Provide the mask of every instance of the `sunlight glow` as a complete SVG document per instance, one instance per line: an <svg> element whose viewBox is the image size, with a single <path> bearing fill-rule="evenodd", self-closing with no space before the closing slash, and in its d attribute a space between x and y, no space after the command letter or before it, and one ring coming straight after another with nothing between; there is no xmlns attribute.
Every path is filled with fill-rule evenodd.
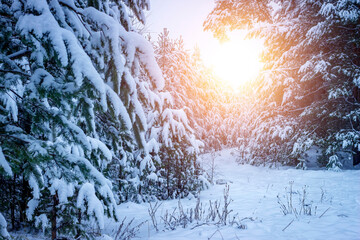
<svg viewBox="0 0 360 240"><path fill-rule="evenodd" d="M260 60L260 55L264 48L263 42L258 39L245 39L245 32L232 32L229 36L229 40L223 43L219 43L213 50L208 60L208 62L213 69L216 75L222 80L228 83L231 87L238 88L248 82L256 78L259 74L263 64Z"/></svg>

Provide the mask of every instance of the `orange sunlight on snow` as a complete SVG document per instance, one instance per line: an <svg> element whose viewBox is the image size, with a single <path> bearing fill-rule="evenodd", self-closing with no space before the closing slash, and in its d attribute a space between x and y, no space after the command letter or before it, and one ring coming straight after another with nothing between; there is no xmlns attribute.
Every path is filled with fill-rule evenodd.
<svg viewBox="0 0 360 240"><path fill-rule="evenodd" d="M258 39L245 39L245 35L244 32L233 32L229 34L229 40L225 42L221 43L214 47L208 61L214 72L220 79L228 83L232 87L236 89L256 78L259 74L263 64L260 60L261 52L265 49L262 41Z"/></svg>

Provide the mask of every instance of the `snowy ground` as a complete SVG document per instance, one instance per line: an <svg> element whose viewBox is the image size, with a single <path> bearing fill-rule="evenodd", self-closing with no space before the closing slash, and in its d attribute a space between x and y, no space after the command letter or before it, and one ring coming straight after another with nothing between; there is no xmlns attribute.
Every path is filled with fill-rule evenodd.
<svg viewBox="0 0 360 240"><path fill-rule="evenodd" d="M239 239L249 239L264 240L272 239L276 240L285 239L318 240L344 239L349 240L360 239L360 170L346 170L339 172L335 172L324 170L299 170L286 168L274 169L244 165L238 165L235 161L234 150L228 149L212 154L206 154L201 157L206 166L213 158L217 167L215 179L227 180L230 188L230 197L233 201L230 206L232 217L237 213L237 220L245 219L240 222L246 229L240 229L235 226L216 225L212 223L199 226L194 222L184 229L180 225L174 230L164 230L164 224L160 217L165 215L166 210L170 211L179 205L177 200L163 201L156 215L160 232L156 232L152 225L148 212L149 204L145 203L141 204L129 203L122 204L119 208L119 212L129 220L135 218L134 223L145 222L139 230L137 239L168 240L182 240L190 239L194 240ZM293 181L293 207L299 210L298 199L305 185L308 193L305 203L312 203L312 216L302 215L297 217L293 214L283 215L277 200L278 194L282 201L286 203L285 196L289 196L289 181ZM225 185L214 185L201 193L200 197L205 209L209 204L209 200L223 200L223 192ZM106 226L105 233L110 236L114 236L120 224L108 219ZM184 209L194 208L197 200L193 197L181 200ZM33 237L27 236L27 239L38 239ZM104 237L99 239L106 240L109 238Z"/></svg>
<svg viewBox="0 0 360 240"><path fill-rule="evenodd" d="M139 234L140 239L174 240L181 239L286 239L349 239L360 239L360 171L354 170L347 170L340 172L334 172L322 170L271 169L237 164L234 157L234 150L229 149L213 154L207 154L202 156L203 161L209 162L211 158L215 158L217 169L216 179L226 179L230 186L230 196L233 201L229 206L233 211L231 215L238 213L238 219L249 218L242 221L247 229L240 229L235 226L217 226L213 224L199 226L192 229L196 225L195 223L184 229L180 227L173 231L169 230L156 232L152 226L148 213L148 204L137 204L131 203L123 204L118 211L129 219L134 217L136 222L150 220L141 227ZM312 216L302 215L297 217L293 214L284 216L277 201L277 194L286 203L285 195L289 196L289 181L293 181L293 189L294 207L298 207L297 200L305 185L307 186L308 195L305 202L312 203L313 211ZM200 193L201 202L208 204L209 200L223 200L223 193L224 185L215 185ZM158 218L167 211L177 207L177 200L164 201L157 213ZM195 208L196 198L180 200L184 208ZM108 223L108 235L112 235L113 229L119 224ZM163 224L159 219L159 228L164 229ZM282 230L293 220L294 220L284 231ZM316 206L316 216L314 211Z"/></svg>

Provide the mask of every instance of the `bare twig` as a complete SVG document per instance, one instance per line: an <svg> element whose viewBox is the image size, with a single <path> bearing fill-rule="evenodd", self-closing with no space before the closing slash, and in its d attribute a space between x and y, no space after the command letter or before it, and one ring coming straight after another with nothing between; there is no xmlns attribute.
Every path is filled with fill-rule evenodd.
<svg viewBox="0 0 360 240"><path fill-rule="evenodd" d="M198 224L191 228L190 230L192 230L198 227L205 225L209 225L209 223L205 222L204 223Z"/></svg>
<svg viewBox="0 0 360 240"><path fill-rule="evenodd" d="M194 219L198 221L202 218L200 218L202 205L200 202L200 196L199 198L198 196L197 201L194 211Z"/></svg>
<svg viewBox="0 0 360 240"><path fill-rule="evenodd" d="M125 225L126 216L122 221L117 231L114 239L117 240L129 240L135 237L138 233L140 228L146 221L140 223L140 224L133 226L131 226L134 220L134 218L129 222L126 224Z"/></svg>
<svg viewBox="0 0 360 240"><path fill-rule="evenodd" d="M226 222L229 215L233 210L229 210L228 208L230 204L233 200L229 198L229 185L226 185L224 191L224 205L221 217L221 220L225 226L226 224Z"/></svg>
<svg viewBox="0 0 360 240"><path fill-rule="evenodd" d="M156 217L156 213L159 207L161 206L162 202L160 203L158 202L157 201L153 207L150 201L149 205L150 203L150 209L149 207L148 212L151 218L152 222L153 225L157 232L158 232L158 226Z"/></svg>
<svg viewBox="0 0 360 240"><path fill-rule="evenodd" d="M20 58L25 55L31 52L30 51L27 47L27 49L23 49L9 55L6 56L10 59Z"/></svg>
<svg viewBox="0 0 360 240"><path fill-rule="evenodd" d="M320 218L331 208L329 207L318 217Z"/></svg>
<svg viewBox="0 0 360 240"><path fill-rule="evenodd" d="M284 231L293 223L294 219L283 229L281 230Z"/></svg>
<svg viewBox="0 0 360 240"><path fill-rule="evenodd" d="M0 72L7 73L19 74L29 78L30 77L31 77L30 75L24 72L17 70L4 69L0 69Z"/></svg>
<svg viewBox="0 0 360 240"><path fill-rule="evenodd" d="M223 240L224 240L224 239L220 231L218 229L207 239L209 240L218 232L220 235L222 239Z"/></svg>

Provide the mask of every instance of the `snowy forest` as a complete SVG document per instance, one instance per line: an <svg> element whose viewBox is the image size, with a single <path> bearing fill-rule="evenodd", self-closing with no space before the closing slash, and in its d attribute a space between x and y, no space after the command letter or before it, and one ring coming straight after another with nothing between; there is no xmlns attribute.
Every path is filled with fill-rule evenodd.
<svg viewBox="0 0 360 240"><path fill-rule="evenodd" d="M262 39L264 46L260 58L262 66L256 77L236 87L225 81L207 65L199 46L187 47L185 38L165 27L154 37L144 31L148 12L152 8L151 0L0 0L0 239L59 239L66 240L93 239L97 240L162 239L359 239L360 229L360 0L213 0L214 7L203 20L203 30L212 34L220 43L231 40L231 32L246 31L246 39ZM234 58L220 60L238 64ZM242 78L241 73L234 78Z"/></svg>

